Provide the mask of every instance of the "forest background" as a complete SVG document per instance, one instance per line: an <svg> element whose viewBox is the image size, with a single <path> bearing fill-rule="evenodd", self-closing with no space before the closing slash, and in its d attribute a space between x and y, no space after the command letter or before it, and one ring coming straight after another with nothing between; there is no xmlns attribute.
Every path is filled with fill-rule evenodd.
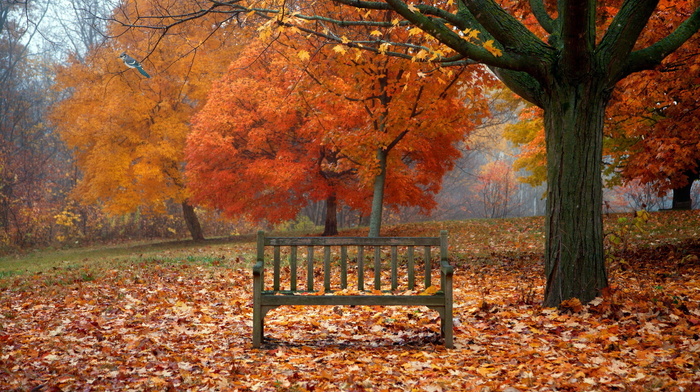
<svg viewBox="0 0 700 392"><path fill-rule="evenodd" d="M199 238L249 232L260 226L305 230L326 223L329 203L337 202L337 224L343 228L368 224L372 186L380 168L375 146L361 144L368 139L397 147L397 153L390 155L383 222L396 222L541 215L544 211L542 126L536 111L499 87L485 70L446 71L438 67L396 66L379 55L359 54L313 41L270 35L269 30L256 30L256 23L213 15L161 35L152 31L127 28L116 22L121 13L145 12L151 2L68 0L60 3L36 1L2 1L0 8L0 92L0 244L3 252L45 246L72 246L96 241L138 238L182 238L192 234L192 215L202 224ZM693 182L697 179L698 93L700 64L697 35L659 68L626 80L625 94L612 101L606 135L606 212L692 207ZM232 154L215 150L217 142L201 136L222 125L210 120L222 117L204 106L208 96L230 104L229 111L238 131L269 130L286 137L274 140L274 159L260 146L250 148L229 166L251 169L237 180L262 187L219 187L222 177L203 178L204 169L186 178L186 170ZM450 121L468 124L428 136L448 141L437 144L413 135L425 135L424 124L440 128L423 99L439 99L447 87L461 88L460 100L471 105ZM407 111L404 118L385 120L414 122L412 133L360 134L347 135L327 131L352 124L375 124L390 104ZM386 98L383 108L355 107L359 92L388 75L395 79L394 87L380 91ZM659 24L687 16L692 2L662 3ZM310 168L316 163L350 173L351 179L329 179L328 170L307 183ZM125 66L117 56L124 51L141 61L152 77L147 79ZM239 140L271 141L269 133L238 134ZM323 59L348 58L338 69L323 69ZM241 98L268 103L249 108L239 103ZM349 186L333 195L331 181ZM333 149L327 146L364 146L365 150ZM187 142L191 132L195 135L211 144ZM375 38L380 33L370 29L359 33ZM442 163L428 159L437 155L450 158ZM280 199L254 198L277 193ZM421 148L443 146L442 151ZM223 141L236 136L223 134ZM287 178L272 175L287 172Z"/></svg>

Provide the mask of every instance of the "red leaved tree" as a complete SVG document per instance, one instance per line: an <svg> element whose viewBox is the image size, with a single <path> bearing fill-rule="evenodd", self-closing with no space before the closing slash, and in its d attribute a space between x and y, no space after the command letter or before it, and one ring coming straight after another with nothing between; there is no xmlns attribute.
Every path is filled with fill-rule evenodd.
<svg viewBox="0 0 700 392"><path fill-rule="evenodd" d="M352 57L317 40L286 37L273 46L262 45L249 48L247 54L232 65L227 76L216 86L205 109L197 116L195 130L188 140L188 173L198 203L224 210L229 215L247 215L251 220L277 222L293 218L309 200L326 200L328 207L325 235L337 234L333 217L338 202L367 212L371 195L373 215L376 221L370 234L378 236L382 202L395 206L419 206L427 212L436 204L432 197L439 189L442 177L459 155L456 145L474 126L487 110L482 106L476 106L477 110L467 111L458 97L475 99L481 92L480 88L467 89L467 84L460 77L468 73L446 73L435 67L431 76L418 65L408 66L391 57L357 51ZM439 109L450 106L449 117ZM462 95L450 92L450 88L465 91Z"/></svg>
<svg viewBox="0 0 700 392"><path fill-rule="evenodd" d="M287 59L271 51L265 52L265 45L258 43L249 46L241 57L231 65L227 74L215 84L206 105L194 119L194 128L188 139L186 152L188 181L193 191L193 198L197 203L222 210L228 216L242 216L252 221L264 221L275 223L293 219L308 201L315 199L327 200L329 209L333 210L340 194L343 201L353 190L349 179L356 171L356 165L348 160L313 127L308 126L310 113L294 89L303 72L298 68L289 66ZM333 234L334 227L327 227L326 234Z"/></svg>
<svg viewBox="0 0 700 392"><path fill-rule="evenodd" d="M644 184L651 184L660 195L673 190L673 209L691 209L691 188L694 181L700 178L700 100L700 36L696 35L670 56L657 68L634 75L622 82L623 89L618 90L608 112L610 118L608 132L611 138L608 151L613 160L613 164L625 183L639 181ZM697 5L690 1L662 2L660 14L650 22L649 34L644 37L644 44L650 44L670 32L671 26L688 17Z"/></svg>

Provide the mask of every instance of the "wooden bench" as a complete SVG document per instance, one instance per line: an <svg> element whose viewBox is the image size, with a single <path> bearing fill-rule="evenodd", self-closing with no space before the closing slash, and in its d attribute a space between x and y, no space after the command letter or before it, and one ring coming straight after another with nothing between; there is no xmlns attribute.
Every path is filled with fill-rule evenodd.
<svg viewBox="0 0 700 392"><path fill-rule="evenodd" d="M253 268L253 347L260 347L264 337L264 319L268 311L283 305L346 305L425 306L439 312L441 323L441 334L447 348L453 348L453 268L447 260L447 231L442 231L440 237L267 237L261 230L257 238L257 261ZM431 248L439 249L440 288L432 287L433 272ZM306 268L298 268L299 247L306 248ZM366 264L365 249L374 254L372 268ZM365 277L374 281L371 290L366 290ZM322 257L315 259L315 248L322 248ZM423 281L416 284L416 274L422 272ZM320 276L322 269L323 282L314 282L314 276ZM266 277L266 268L272 268L272 277ZM338 275L332 275L332 268L340 270ZM288 261L288 267L282 265L284 260ZM399 260L399 251L405 256ZM386 282L382 286L382 274Z"/></svg>

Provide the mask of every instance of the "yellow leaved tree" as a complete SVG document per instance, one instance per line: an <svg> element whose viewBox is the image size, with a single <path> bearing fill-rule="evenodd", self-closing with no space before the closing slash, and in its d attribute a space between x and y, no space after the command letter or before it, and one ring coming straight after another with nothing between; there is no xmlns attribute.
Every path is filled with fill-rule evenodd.
<svg viewBox="0 0 700 392"><path fill-rule="evenodd" d="M52 119L67 145L74 150L76 162L82 176L73 194L84 203L100 205L107 213L118 215L138 211L161 213L169 203L181 203L186 224L194 240L204 238L193 207L188 202L188 193L183 176L185 140L189 132L189 118L203 105L212 81L220 77L249 34L244 27L230 28L231 21L224 17L210 15L194 23L176 26L164 32L129 30L114 22L108 29L113 38L94 48L80 61L76 55L58 70L56 87L68 95L52 110ZM119 12L142 12L132 0L121 7ZM229 25L225 33L211 36L205 32L218 25ZM148 77L126 64L131 60L137 60ZM131 58L119 58L124 52Z"/></svg>

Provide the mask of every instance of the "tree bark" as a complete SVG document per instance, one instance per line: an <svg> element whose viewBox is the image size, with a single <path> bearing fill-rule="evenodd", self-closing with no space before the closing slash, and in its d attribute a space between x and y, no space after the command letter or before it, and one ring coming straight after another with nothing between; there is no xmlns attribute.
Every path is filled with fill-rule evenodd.
<svg viewBox="0 0 700 392"><path fill-rule="evenodd" d="M369 225L370 219L370 215L368 215L365 213L361 211L360 212L358 218L358 226L365 227L365 226L368 227Z"/></svg>
<svg viewBox="0 0 700 392"><path fill-rule="evenodd" d="M197 241L201 241L205 239L202 231L200 223L196 214L193 206L189 204L187 200L182 202L183 217L193 240Z"/></svg>
<svg viewBox="0 0 700 392"><path fill-rule="evenodd" d="M386 174L387 159L388 151L380 147L377 151L377 159L379 167L379 173L375 179L373 190L372 208L370 218L370 224L368 237L379 237L383 212L383 203L386 178L387 172Z"/></svg>
<svg viewBox="0 0 700 392"><path fill-rule="evenodd" d="M688 184L682 187L672 189L673 190L672 210L692 210L692 196L691 192L694 181L699 178L699 174L691 172L685 173L688 178Z"/></svg>
<svg viewBox="0 0 700 392"><path fill-rule="evenodd" d="M323 232L322 236L334 236L338 234L337 206L337 198L335 194L327 196L326 203L326 211L324 232Z"/></svg>
<svg viewBox="0 0 700 392"><path fill-rule="evenodd" d="M609 95L604 86L593 77L576 84L555 81L551 87L551 98L545 104L545 126L547 149L548 183L547 200L545 272L547 277L544 306L556 307L563 301L574 297L585 303L595 298L607 284L602 238L603 234L602 217L602 180L601 175L602 153L602 132L605 110Z"/></svg>

